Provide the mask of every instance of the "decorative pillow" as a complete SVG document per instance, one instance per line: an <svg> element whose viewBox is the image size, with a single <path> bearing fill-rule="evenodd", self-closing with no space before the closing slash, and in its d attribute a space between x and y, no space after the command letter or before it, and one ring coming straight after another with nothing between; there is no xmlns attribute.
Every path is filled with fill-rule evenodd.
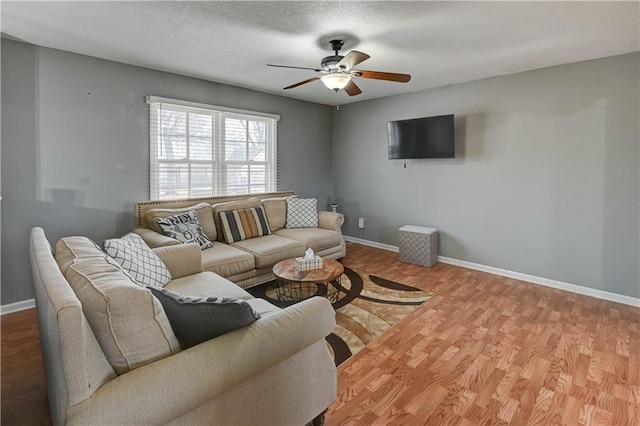
<svg viewBox="0 0 640 426"><path fill-rule="evenodd" d="M120 265L124 271L128 273L136 283L142 286L163 287L173 279L170 272L162 260L153 252L139 235L134 233L129 233L118 239L113 239L105 240L103 244L104 251Z"/></svg>
<svg viewBox="0 0 640 426"><path fill-rule="evenodd" d="M212 206L209 203L203 202L198 204L181 208L156 208L146 211L145 215L145 219L148 227L158 233L163 234L163 230L158 226L157 219L172 216L192 210L196 212L202 228L205 234L211 241L215 241L218 237L217 234L216 225L213 218Z"/></svg>
<svg viewBox="0 0 640 426"><path fill-rule="evenodd" d="M217 229L220 230L222 229L220 222L220 213L225 211L245 209L254 207L258 207L262 205L260 199L256 198L249 198L251 199L238 200L234 201L215 204L212 205L212 210L215 224ZM223 233L219 231L218 236L218 240L223 242Z"/></svg>
<svg viewBox="0 0 640 426"><path fill-rule="evenodd" d="M173 330L183 349L193 346L239 328L245 327L261 317L246 301L221 297L195 297L183 296L165 289L149 288L152 292L161 302Z"/></svg>
<svg viewBox="0 0 640 426"><path fill-rule="evenodd" d="M213 243L206 236L201 226L195 211L191 210L180 214L157 219L157 222L165 235L178 240L184 243L196 243L200 246L202 250L213 247Z"/></svg>
<svg viewBox="0 0 640 426"><path fill-rule="evenodd" d="M266 235L270 235L271 231L269 227L263 207L256 207L247 209L226 211L220 213L220 221L225 240L229 244L234 242Z"/></svg>
<svg viewBox="0 0 640 426"><path fill-rule="evenodd" d="M110 257L104 255L103 259L96 257L79 260L68 267L65 277L82 305L82 309L105 355L117 374L122 374L141 366L179 352L180 346L162 306L149 290L134 283Z"/></svg>
<svg viewBox="0 0 640 426"><path fill-rule="evenodd" d="M292 198L287 200L287 213L286 228L314 228L318 227L317 199L312 199Z"/></svg>

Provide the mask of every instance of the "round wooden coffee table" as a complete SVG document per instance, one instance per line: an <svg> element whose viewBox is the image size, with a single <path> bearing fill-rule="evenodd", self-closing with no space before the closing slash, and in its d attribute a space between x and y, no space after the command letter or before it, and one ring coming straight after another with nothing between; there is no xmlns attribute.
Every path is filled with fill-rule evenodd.
<svg viewBox="0 0 640 426"><path fill-rule="evenodd" d="M276 286L276 298L281 301L300 301L316 295L326 297L332 304L338 300L340 283L340 278L344 271L343 266L338 262L333 260L323 259L323 268L307 271L298 271L295 267L295 259L287 259L276 264L273 268L273 272L278 279Z"/></svg>

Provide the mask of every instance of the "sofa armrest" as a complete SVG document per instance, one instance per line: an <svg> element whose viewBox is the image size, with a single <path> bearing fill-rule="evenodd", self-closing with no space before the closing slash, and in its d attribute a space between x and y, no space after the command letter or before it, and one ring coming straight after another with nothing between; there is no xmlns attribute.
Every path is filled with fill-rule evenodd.
<svg viewBox="0 0 640 426"><path fill-rule="evenodd" d="M150 248L162 247L166 246L179 245L183 243L175 239L158 233L150 229L146 228L136 228L132 231L139 235L140 235Z"/></svg>
<svg viewBox="0 0 640 426"><path fill-rule="evenodd" d="M341 234L341 227L344 222L344 218L343 214L325 211L319 211L318 216L319 224L319 228L327 229L336 231Z"/></svg>
<svg viewBox="0 0 640 426"><path fill-rule="evenodd" d="M183 244L160 247L152 249L155 254L160 258L170 271L173 279L195 274L203 271L200 245L193 243L188 244Z"/></svg>
<svg viewBox="0 0 640 426"><path fill-rule="evenodd" d="M252 378L323 339L335 329L335 313L327 299L315 297L264 317L247 326L205 342L166 358L146 365L119 376L103 385L88 399L76 405L69 410L67 421L71 424L123 424L127 423L148 424L166 423L187 413L235 386Z"/></svg>

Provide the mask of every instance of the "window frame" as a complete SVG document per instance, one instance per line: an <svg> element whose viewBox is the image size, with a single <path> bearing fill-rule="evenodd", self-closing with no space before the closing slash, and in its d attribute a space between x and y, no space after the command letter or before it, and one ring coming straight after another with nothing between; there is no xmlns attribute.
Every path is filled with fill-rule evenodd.
<svg viewBox="0 0 640 426"><path fill-rule="evenodd" d="M146 102L149 106L149 151L150 155L149 180L149 198L153 200L158 199L182 199L203 196L239 195L252 193L251 176L250 170L252 166L264 166L265 171L264 186L259 192L270 192L277 191L278 183L277 144L277 125L280 115L231 108L155 96L146 96ZM182 159L160 159L161 140L162 136L160 113L164 110L179 111L189 113L208 115L212 116L212 132L211 136L212 152L211 159L191 159L189 150L191 145L189 138L194 136L190 135L187 118L185 135L187 139L186 146L186 157ZM250 150L249 126L246 127L247 135L244 140L247 145L245 152L245 160L226 160L225 155L225 125L227 119L236 119L265 123L265 161L254 161L249 158ZM161 197L160 190L160 168L162 164L174 164L185 165L187 170L187 195L179 196ZM211 166L211 194L201 195L194 195L192 191L197 190L192 184L192 169L194 165L202 165ZM247 183L245 187L247 192L228 192L229 187L227 181L229 166L247 166Z"/></svg>

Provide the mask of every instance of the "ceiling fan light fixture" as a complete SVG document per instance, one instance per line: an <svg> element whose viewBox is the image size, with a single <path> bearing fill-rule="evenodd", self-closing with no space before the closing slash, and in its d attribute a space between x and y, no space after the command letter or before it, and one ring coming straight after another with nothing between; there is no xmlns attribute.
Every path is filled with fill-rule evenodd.
<svg viewBox="0 0 640 426"><path fill-rule="evenodd" d="M321 77L321 80L327 88L337 91L343 89L350 81L352 77L348 74L338 72L334 72Z"/></svg>

